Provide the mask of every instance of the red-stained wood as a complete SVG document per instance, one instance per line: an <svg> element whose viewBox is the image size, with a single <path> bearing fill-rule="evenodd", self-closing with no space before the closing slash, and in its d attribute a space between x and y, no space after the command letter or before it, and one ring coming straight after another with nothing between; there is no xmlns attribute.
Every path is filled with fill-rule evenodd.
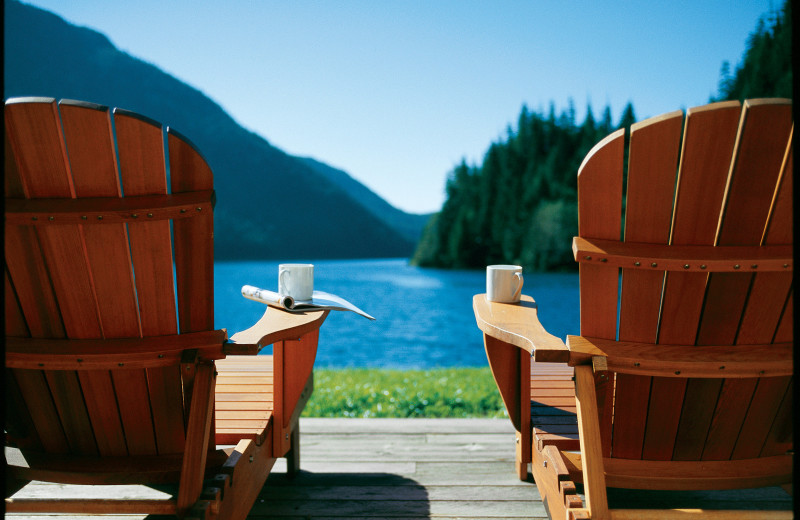
<svg viewBox="0 0 800 520"><path fill-rule="evenodd" d="M197 206L194 210L198 216L192 218L173 221L174 253L179 327L182 333L214 329L213 214L210 209ZM206 162L195 148L177 133L168 131L167 136L171 189L173 193L207 190L213 190L213 175ZM213 438L215 425L212 420L210 428ZM166 385L169 379L165 378Z"/></svg>
<svg viewBox="0 0 800 520"><path fill-rule="evenodd" d="M791 316L791 289L793 282L792 273L759 273L754 276L747 304L737 338L737 344L750 344L760 342L778 341L781 335L792 337L791 330L787 333L780 330L781 323L791 323L792 319L786 320L786 307ZM772 452L772 448L767 448L773 426L791 424L792 418L787 406L781 407L781 401L785 394L791 403L791 394L785 391L791 387L791 377L760 379L754 392L730 457L736 459L756 457L764 451ZM792 144L793 126L786 141L784 157L772 201L762 243L767 245L792 243L792 184L793 177ZM779 426L778 430L786 430Z"/></svg>
<svg viewBox="0 0 800 520"><path fill-rule="evenodd" d="M140 332L125 226L121 225L83 227L87 261L92 275L103 337L108 338L139 336ZM104 107L63 103L59 104L65 142L69 153L72 178L77 197L120 197L120 192L113 135L108 109ZM100 452L103 456L122 456L128 453L112 380L109 371L80 371L79 376Z"/></svg>
<svg viewBox="0 0 800 520"><path fill-rule="evenodd" d="M541 395L532 398L530 384L526 381L527 375L532 373L531 356L529 352L492 337L484 333L485 350L491 370L512 423L517 431L517 472L520 479L525 480L528 473L527 466L531 461L531 447L532 443L531 428L532 407L538 404L549 406L557 403L536 403L541 399ZM574 404L574 396L564 396L564 402Z"/></svg>
<svg viewBox="0 0 800 520"><path fill-rule="evenodd" d="M208 450L214 403L215 368L213 362L197 363L193 397L190 407L188 427L177 500L177 507L179 516L184 514L198 499L202 488Z"/></svg>
<svg viewBox="0 0 800 520"><path fill-rule="evenodd" d="M740 104L735 101L714 104L688 109L682 143L670 241L674 245L714 245L717 227L736 138L741 109ZM702 383L677 380L671 382L655 377L651 392L651 409L655 412L654 404L658 404L662 412L648 422L653 421L645 433L644 454L655 460L669 460L686 446L684 437L692 433L694 425L706 425L710 420L709 407L695 406L691 400L688 407L681 409L688 389ZM665 283L658 342L665 344L695 344L701 316L708 275L701 273L668 272ZM711 381L705 384L714 386L720 383ZM679 428L683 420L683 434Z"/></svg>
<svg viewBox="0 0 800 520"><path fill-rule="evenodd" d="M145 222L129 223L128 228L131 255L142 330L144 336L175 334L178 330L173 282L172 244L169 221ZM162 127L158 124L135 114L115 109L113 118L116 132L121 182L124 195L129 196L167 194L165 156ZM131 377L127 384L134 384L131 391L141 402L138 415L144 418L147 414L144 408L150 408L150 421L125 423L126 432L131 427L132 434L147 437L150 430L155 432L158 452L173 453L183 450L183 434L184 416L174 412L184 409L181 393L180 372L177 367L147 369L145 377Z"/></svg>
<svg viewBox="0 0 800 520"><path fill-rule="evenodd" d="M633 125L630 138L625 226L625 242L668 244L683 120L683 112L677 111ZM620 299L619 340L655 343L657 338L661 298L665 273L661 271L643 271L626 268L622 270L622 286ZM650 377L617 373L615 395L614 434L612 444L612 456L624 458L641 458L644 440L651 381Z"/></svg>
<svg viewBox="0 0 800 520"><path fill-rule="evenodd" d="M4 268L4 298L5 318L4 325L7 336L14 337L29 337L30 335L25 319L10 278L8 272L7 268Z"/></svg>
<svg viewBox="0 0 800 520"><path fill-rule="evenodd" d="M39 230L35 234L30 230L11 229L11 239L16 242L14 253L7 257L7 264L23 309L35 307L47 315L35 313L31 317L31 333L41 333L35 320L63 325L63 332L56 330L55 334L76 338L100 337L102 331L98 316L92 279L85 256L84 238L80 226L73 225ZM57 106L53 99L27 103L12 103L6 106L6 126L16 162L19 181L10 184L22 186L25 197L41 198L75 197ZM97 452L94 436L76 373L49 372L44 374L71 450L89 454ZM34 260L35 269L52 288L44 288L45 308L24 302L40 296L23 287L28 277L24 272L30 268L20 263L25 254L44 257L44 262ZM25 396L26 400L45 401L44 397ZM31 285L42 287L42 280ZM56 302L51 300L48 293L54 294Z"/></svg>
<svg viewBox="0 0 800 520"><path fill-rule="evenodd" d="M179 318L181 332L189 332L213 329L213 213L207 210L201 216L190 219L174 221L173 225ZM210 169L200 154L189 143L173 132L168 132L168 139L171 187L173 193L208 190L213 189L213 177Z"/></svg>
<svg viewBox="0 0 800 520"><path fill-rule="evenodd" d="M620 130L610 135L594 147L583 161L578 173L578 205L579 233L581 237L619 240L621 231L624 130ZM599 265L580 264L579 269L580 299L580 326L583 334L614 340L617 333L617 301L620 270ZM613 374L596 374L597 394L604 456L611 453L611 414L613 394Z"/></svg>
<svg viewBox="0 0 800 520"><path fill-rule="evenodd" d="M290 450L291 431L296 424L303 407L310 396L310 389L308 385L312 376L313 365L316 355L319 330L315 330L304 335L300 339L277 342L273 344L274 396L274 416L275 420L273 445L275 451L273 456L280 457L284 456Z"/></svg>
<svg viewBox="0 0 800 520"><path fill-rule="evenodd" d="M789 383L774 420L770 427L766 440L758 456L766 456L786 454L793 449L793 429L795 421L793 415L793 378ZM748 450L752 447L748 445Z"/></svg>
<svg viewBox="0 0 800 520"><path fill-rule="evenodd" d="M13 371L6 369L4 375L5 401L5 430L8 444L12 443L22 449L28 449L43 452L43 445L40 439L34 422L24 400L22 393L18 385Z"/></svg>
<svg viewBox="0 0 800 520"><path fill-rule="evenodd" d="M768 221L777 184L780 179L791 129L791 104L768 101L746 101L742 115L735 152L735 160L732 164L724 204L724 212L719 221L716 243L720 245L757 245L761 243ZM748 306L754 306L762 312L770 307L768 302L770 298L785 299L789 285L771 296L754 283L754 276L750 274L715 273L710 276L697 344L732 344L738 341L739 326ZM743 403L751 404L755 383L744 380L727 380L719 393L702 451L704 459L710 451L714 459L729 458L734 444L724 440L737 437L742 429ZM774 334L774 329L765 333L750 329L751 339L768 342ZM715 390L702 394L687 394L687 399L696 399L710 403L714 402ZM762 316L764 322L776 324L782 307L780 303L771 306L774 317ZM698 446L688 446L688 451L697 452Z"/></svg>
<svg viewBox="0 0 800 520"><path fill-rule="evenodd" d="M215 360L236 349L255 354L256 344L224 349L225 331L213 331L213 178L207 164L189 142L175 132L167 132L168 152L164 148L165 135L160 125L133 113L116 110L112 119L106 107L78 102L61 102L60 109L51 98L9 100L5 112L5 187L12 218L6 218L6 338L14 345L5 360L17 368L6 371L6 390L10 412L8 438L39 461L37 468L15 468L17 478L38 477L62 482L119 483L132 476L115 466L116 461L147 460L145 466L171 463L169 474L157 470L159 482L175 479L174 461L182 461L182 476L178 495L179 511L243 514L249 509L274 461L274 452L291 450L296 467L298 417L313 388L311 375L320 326L328 313L275 319L253 329L261 341L280 341L280 373L273 376L272 361L230 365L236 370L214 394ZM220 505L223 492L208 492L199 501L211 441L250 441L225 462L227 483L228 506ZM56 453L88 462L84 472L49 467ZM145 501L122 501L118 505L133 512L153 506ZM223 433L212 440L216 396ZM38 501L23 506L45 510L63 503ZM106 501L90 501L85 507L114 511ZM168 193L165 159L169 158L173 195ZM277 406L282 413L273 439L273 409ZM107 219L99 218L106 209L112 212ZM169 345L155 353L161 340ZM83 508L77 501L67 507ZM222 464L215 455L211 464Z"/></svg>

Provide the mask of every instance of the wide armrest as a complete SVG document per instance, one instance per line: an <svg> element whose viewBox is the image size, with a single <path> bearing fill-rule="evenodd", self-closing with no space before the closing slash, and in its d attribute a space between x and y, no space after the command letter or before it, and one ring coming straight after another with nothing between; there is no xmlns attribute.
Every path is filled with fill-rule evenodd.
<svg viewBox="0 0 800 520"><path fill-rule="evenodd" d="M293 313L267 306L265 313L259 321L250 328L231 335L230 342L225 345L225 353L234 355L255 354L263 347L280 341L295 340L310 332L319 329L329 313L328 310L313 311L298 313Z"/></svg>
<svg viewBox="0 0 800 520"><path fill-rule="evenodd" d="M515 304L489 302L484 294L478 294L473 297L473 307L478 327L487 335L526 350L532 354L534 361L566 363L569 359L569 352L564 342L546 331L538 319L538 305L530 296L522 295L520 302Z"/></svg>

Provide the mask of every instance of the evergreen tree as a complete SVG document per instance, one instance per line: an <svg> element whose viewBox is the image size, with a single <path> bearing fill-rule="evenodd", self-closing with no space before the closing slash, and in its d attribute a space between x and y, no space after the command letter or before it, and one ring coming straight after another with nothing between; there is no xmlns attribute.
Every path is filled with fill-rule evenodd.
<svg viewBox="0 0 800 520"><path fill-rule="evenodd" d="M574 103L570 99L567 110L557 114L552 101L546 114L533 112L523 105L515 128L509 128L505 139L491 144L480 166L471 166L462 161L449 175L446 185L447 198L440 212L430 219L412 261L417 265L462 268L481 268L488 264L505 263L521 264L527 270L550 270L575 269L571 248L571 237L577 234L577 171L584 157L595 144L614 130L610 107L606 106L598 123L589 104L585 120L579 127L576 122ZM780 14L767 23L762 19L750 37L742 64L731 74L729 64L723 64L719 86L720 99L738 99L769 96L791 97L791 4L787 0ZM633 104L628 101L621 114L617 128L628 127L636 121ZM627 144L624 158L627 165ZM623 176L623 191L627 179Z"/></svg>
<svg viewBox="0 0 800 520"><path fill-rule="evenodd" d="M730 71L730 65L727 61L722 64L717 100L737 99L741 101L748 98L767 97L792 98L792 84L793 80L791 55L792 33L791 0L786 0L779 14L771 13L769 21L762 17L759 21L755 31L749 36L743 60L732 75Z"/></svg>

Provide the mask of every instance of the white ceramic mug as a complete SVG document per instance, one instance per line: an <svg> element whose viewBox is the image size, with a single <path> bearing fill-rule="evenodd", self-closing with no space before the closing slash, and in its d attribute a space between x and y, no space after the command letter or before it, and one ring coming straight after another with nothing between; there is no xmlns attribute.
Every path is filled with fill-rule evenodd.
<svg viewBox="0 0 800 520"><path fill-rule="evenodd" d="M487 267L486 289L487 299L492 302L515 303L520 301L521 293L523 282L522 267L517 265L491 265Z"/></svg>
<svg viewBox="0 0 800 520"><path fill-rule="evenodd" d="M278 293L282 296L288 296L297 301L308 301L312 300L313 290L313 264L279 264L279 274Z"/></svg>

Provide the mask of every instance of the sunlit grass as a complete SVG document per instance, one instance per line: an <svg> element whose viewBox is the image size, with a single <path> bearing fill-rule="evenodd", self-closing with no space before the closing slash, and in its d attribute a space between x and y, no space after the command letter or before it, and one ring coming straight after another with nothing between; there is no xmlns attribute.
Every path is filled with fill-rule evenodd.
<svg viewBox="0 0 800 520"><path fill-rule="evenodd" d="M480 368L443 368L424 370L395 370L358 368L346 369L314 369L314 392L303 413L303 417L344 417L405 418L417 417L436 418L507 417L501 398L488 367Z"/></svg>

